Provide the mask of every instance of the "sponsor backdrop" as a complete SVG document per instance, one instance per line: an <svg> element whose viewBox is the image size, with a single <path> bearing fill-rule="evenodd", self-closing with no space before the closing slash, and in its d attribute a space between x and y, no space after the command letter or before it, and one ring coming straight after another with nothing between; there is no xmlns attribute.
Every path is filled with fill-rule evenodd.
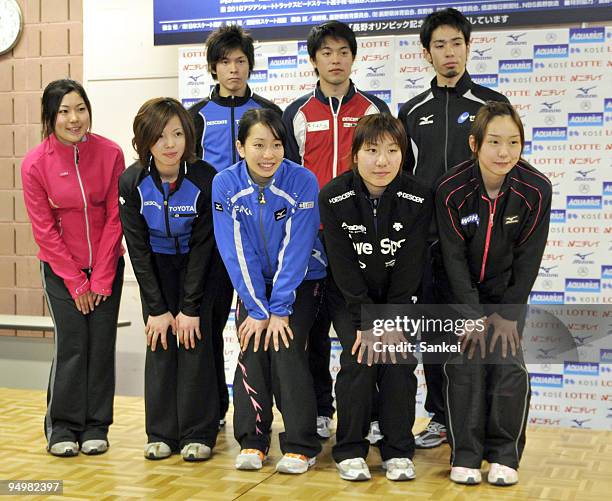
<svg viewBox="0 0 612 501"><path fill-rule="evenodd" d="M506 95L519 112L526 127L525 158L550 178L554 192L549 240L538 278L530 298L531 304L608 305L595 313L600 316L612 310L612 73L606 70L612 51L612 27L480 32L474 33L468 68L474 80ZM607 348L600 348L599 358L587 361L569 360L561 365L544 363L530 366L533 391L530 418L532 424L612 429L612 332L606 332ZM395 115L403 102L427 89L433 76L431 68L423 58L417 35L360 38L352 78L359 88L374 93L386 102ZM250 83L254 91L272 100L282 108L298 97L313 90L317 78L309 62L305 42L288 41L256 44L256 64ZM179 48L179 98L187 106L208 95L213 83L206 69L205 52L202 47ZM225 332L228 383L232 382L237 353L234 327L232 322ZM570 330L578 346L588 346L589 336L604 325L588 319ZM419 365L418 414L425 415L423 407L426 391L422 370ZM335 339L332 345L332 374L337 374L340 346ZM462 114L451 118L460 121L473 120L473 116ZM604 324L611 330L612 320Z"/></svg>

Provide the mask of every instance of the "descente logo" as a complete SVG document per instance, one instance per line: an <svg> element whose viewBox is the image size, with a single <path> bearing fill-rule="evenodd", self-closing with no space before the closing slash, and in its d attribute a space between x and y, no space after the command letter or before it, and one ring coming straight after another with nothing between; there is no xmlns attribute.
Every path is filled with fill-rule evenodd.
<svg viewBox="0 0 612 501"><path fill-rule="evenodd" d="M340 202L349 198L352 196L356 196L355 195L354 189L332 198L328 200L330 204L334 204Z"/></svg>
<svg viewBox="0 0 612 501"><path fill-rule="evenodd" d="M153 206L160 210L163 208L155 201L151 200L149 201L145 201L143 205L145 207L149 206Z"/></svg>
<svg viewBox="0 0 612 501"><path fill-rule="evenodd" d="M228 121L226 120L209 120L211 121L207 121L206 124L207 126L220 125L224 125L228 123Z"/></svg>
<svg viewBox="0 0 612 501"><path fill-rule="evenodd" d="M417 203L423 203L424 199L424 198L416 196L412 194L400 191L398 191L397 194L398 197L410 200Z"/></svg>

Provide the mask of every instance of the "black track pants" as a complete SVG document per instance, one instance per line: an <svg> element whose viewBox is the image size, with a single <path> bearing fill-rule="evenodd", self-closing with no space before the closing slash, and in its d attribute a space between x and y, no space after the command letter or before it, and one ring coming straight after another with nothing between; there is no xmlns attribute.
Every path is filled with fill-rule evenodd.
<svg viewBox="0 0 612 501"><path fill-rule="evenodd" d="M294 337L288 349L281 343L279 351L275 352L271 341L268 351L263 350L264 336L262 336L258 351L253 351L253 337L246 350L239 355L234 382L234 434L242 449L251 448L258 449L267 453L270 443L270 430L272 423L272 400L274 396L277 407L282 413L285 430L279 437L281 452L302 454L308 457L314 457L322 450L316 435L316 418L317 414L315 394L311 375L308 369L308 356L306 350L307 337L315 317L319 299L318 291L322 281L303 281L296 291L296 298L289 321ZM237 308L237 329L248 315L240 299Z"/></svg>
<svg viewBox="0 0 612 501"><path fill-rule="evenodd" d="M44 292L55 327L55 351L49 381L47 396L47 413L45 417L45 432L49 446L64 441L82 442L93 439L107 439L108 430L113 421L113 403L115 388L115 346L117 330L117 322L123 282L124 260L120 258L112 288L112 296L95 307L94 311L86 315L79 312L62 279L55 274L47 263L41 263L41 272Z"/></svg>

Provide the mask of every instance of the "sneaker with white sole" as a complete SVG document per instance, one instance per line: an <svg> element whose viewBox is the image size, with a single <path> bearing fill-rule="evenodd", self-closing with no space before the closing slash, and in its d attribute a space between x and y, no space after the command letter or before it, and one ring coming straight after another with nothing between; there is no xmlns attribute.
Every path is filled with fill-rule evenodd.
<svg viewBox="0 0 612 501"><path fill-rule="evenodd" d="M62 441L54 444L48 448L48 452L54 456L63 457L69 457L78 455L79 451L79 447L76 442L68 441Z"/></svg>
<svg viewBox="0 0 612 501"><path fill-rule="evenodd" d="M220 430L225 427L226 423L226 422L225 418L221 418L223 419L220 419L219 424L219 430Z"/></svg>
<svg viewBox="0 0 612 501"><path fill-rule="evenodd" d="M106 440L98 439L91 439L83 442L80 449L83 454L90 455L96 455L105 453L108 449L108 443Z"/></svg>
<svg viewBox="0 0 612 501"><path fill-rule="evenodd" d="M371 421L369 432L366 438L370 443L371 445L375 445L384 438L380 430L379 421Z"/></svg>
<svg viewBox="0 0 612 501"><path fill-rule="evenodd" d="M481 473L479 469L456 466L451 467L450 479L454 482L459 484L474 485L479 484L482 479Z"/></svg>
<svg viewBox="0 0 612 501"><path fill-rule="evenodd" d="M445 425L432 421L431 420L425 429L415 436L415 447L421 449L425 449L437 447L443 443L447 442L447 430Z"/></svg>
<svg viewBox="0 0 612 501"><path fill-rule="evenodd" d="M144 448L144 454L145 458L152 460L164 459L171 456L172 452L170 446L163 442L153 442L151 443L147 443Z"/></svg>
<svg viewBox="0 0 612 501"><path fill-rule="evenodd" d="M332 418L325 416L317 416L317 434L318 438L323 440L330 438L331 434L331 430Z"/></svg>
<svg viewBox="0 0 612 501"><path fill-rule="evenodd" d="M371 479L371 475L366 462L362 457L358 457L356 458L352 458L346 459L336 464L336 467L339 473L341 479L349 481L365 481Z"/></svg>
<svg viewBox="0 0 612 501"><path fill-rule="evenodd" d="M276 471L280 473L293 474L301 474L305 472L316 463L316 457L310 458L301 454L285 453L276 465Z"/></svg>
<svg viewBox="0 0 612 501"><path fill-rule="evenodd" d="M235 462L235 468L239 470L258 470L262 468L263 464L267 458L265 454L261 451L257 449L242 449L240 453L237 456Z"/></svg>
<svg viewBox="0 0 612 501"><path fill-rule="evenodd" d="M518 481L518 474L517 470L507 466L497 463L491 463L487 479L489 483L494 485L501 486L508 486L516 484Z"/></svg>
<svg viewBox="0 0 612 501"><path fill-rule="evenodd" d="M408 458L392 458L382 462L382 467L386 472L386 479L394 481L400 481L413 480L416 476L413 462Z"/></svg>
<svg viewBox="0 0 612 501"><path fill-rule="evenodd" d="M181 453L183 460L190 462L194 462L207 460L211 457L212 451L210 447L202 443L189 443L182 448Z"/></svg>

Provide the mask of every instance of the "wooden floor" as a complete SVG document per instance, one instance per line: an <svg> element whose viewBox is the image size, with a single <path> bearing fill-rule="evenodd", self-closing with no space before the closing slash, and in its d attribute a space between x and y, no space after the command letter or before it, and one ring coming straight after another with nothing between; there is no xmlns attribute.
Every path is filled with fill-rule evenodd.
<svg viewBox="0 0 612 501"><path fill-rule="evenodd" d="M327 443L314 468L304 475L296 476L276 474L273 466L280 456L277 438L273 445L270 460L260 472L238 472L232 465L239 448L233 438L231 424L221 432L213 459L203 463L185 463L178 455L162 461L148 461L143 458L142 451L145 440L143 399L133 397L116 397L115 402L115 422L110 431L111 448L106 454L93 457L55 458L46 453L42 426L45 407L44 392L0 388L0 480L41 480L62 479L64 483L64 496L34 497L30 499L94 499L98 500L133 499L274 500L355 500L399 498L438 500L524 500L601 501L612 497L612 432L530 427L528 431L528 441L520 472L520 484L507 488L491 487L485 483L473 487L455 485L448 480L448 446L426 451L417 451L414 461L418 478L411 482L394 483L386 480L380 468L380 455L373 447L367 460L374 478L370 482L352 483L339 480L330 453L331 442ZM415 426L417 430L424 425L421 421Z"/></svg>

